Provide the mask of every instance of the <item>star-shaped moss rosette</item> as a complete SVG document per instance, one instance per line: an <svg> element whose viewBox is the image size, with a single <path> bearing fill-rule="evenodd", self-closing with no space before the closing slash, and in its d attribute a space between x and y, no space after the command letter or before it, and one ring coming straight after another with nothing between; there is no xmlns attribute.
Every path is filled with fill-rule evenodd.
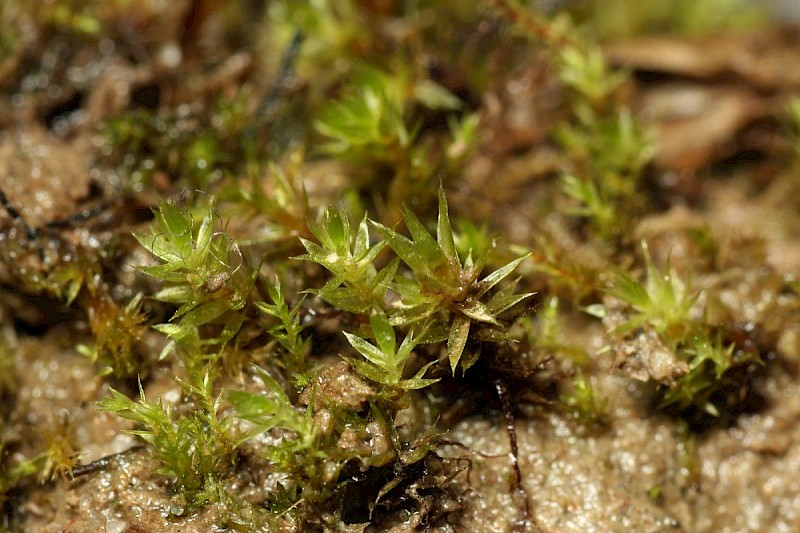
<svg viewBox="0 0 800 533"><path fill-rule="evenodd" d="M463 262L458 256L444 192L439 190L439 210L436 239L431 235L414 213L407 209L403 209L403 217L411 239L383 225L373 222L374 226L382 237L411 271L411 277L396 276L391 288L399 295L399 301L391 318L392 325L406 325L446 313L448 357L453 374L460 364L464 371L475 362L476 356L462 360L472 325L476 323L486 324L502 334L502 326L498 318L502 314L534 293L513 293L515 283L509 283L487 298L487 294L512 273L527 256L519 257L479 280L484 266L484 258L473 259L470 252ZM432 338L439 328L434 325Z"/></svg>

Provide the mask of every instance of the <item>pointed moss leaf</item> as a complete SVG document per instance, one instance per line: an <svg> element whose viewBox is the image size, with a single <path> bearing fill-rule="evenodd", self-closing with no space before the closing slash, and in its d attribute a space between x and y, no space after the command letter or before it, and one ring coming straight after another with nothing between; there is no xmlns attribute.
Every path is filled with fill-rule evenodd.
<svg viewBox="0 0 800 533"><path fill-rule="evenodd" d="M256 307L263 312L268 315L277 318L281 316L281 311L278 307L268 303L264 302L256 302Z"/></svg>
<svg viewBox="0 0 800 533"><path fill-rule="evenodd" d="M580 216L594 216L600 218L604 215L604 210L610 208L602 200L594 183L590 181L581 180L572 175L567 175L562 178L562 188L563 192L572 198L582 203L582 207L569 209L569 213Z"/></svg>
<svg viewBox="0 0 800 533"><path fill-rule="evenodd" d="M389 378L389 376L385 370L367 361L349 357L343 357L358 373L372 381L386 385L392 385L396 384Z"/></svg>
<svg viewBox="0 0 800 533"><path fill-rule="evenodd" d="M390 319L390 323L394 326L403 326L412 324L423 320L429 317L440 309L429 305L421 304L419 305L402 309L393 314ZM444 338L448 338L446 334Z"/></svg>
<svg viewBox="0 0 800 533"><path fill-rule="evenodd" d="M505 284L501 287L494 293L487 304L490 309L494 310L498 306L497 302L498 302L512 296L515 296L515 291L519 281L519 278L517 278Z"/></svg>
<svg viewBox="0 0 800 533"><path fill-rule="evenodd" d="M137 403L115 389L110 388L111 398L103 399L98 402L98 407L104 411L114 412L123 417L140 423L144 423L148 420L136 410ZM144 400L143 395L141 400Z"/></svg>
<svg viewBox="0 0 800 533"><path fill-rule="evenodd" d="M178 344L195 346L198 342L199 338L195 328L187 327L183 327L181 324L167 323L152 326L154 330L159 331ZM170 350L174 349L174 346L170 347L165 347L162 351L162 357L169 353L168 349Z"/></svg>
<svg viewBox="0 0 800 533"><path fill-rule="evenodd" d="M160 324L156 324L152 326L154 330L158 331L171 338L175 338L187 332L189 328L182 328L180 324L174 323L164 323Z"/></svg>
<svg viewBox="0 0 800 533"><path fill-rule="evenodd" d="M449 336L450 330L448 324L437 321L430 324L418 338L418 344L429 344L447 341Z"/></svg>
<svg viewBox="0 0 800 533"><path fill-rule="evenodd" d="M444 272L440 270L434 274L420 273L417 274L417 280L424 288L426 292L438 293L443 295L452 294L460 294L461 290L462 276L467 277L464 271L459 269L458 265L450 264L454 267Z"/></svg>
<svg viewBox="0 0 800 533"><path fill-rule="evenodd" d="M159 361L165 360L168 356L174 352L176 348L176 344L174 340L171 340L163 347L157 359Z"/></svg>
<svg viewBox="0 0 800 533"><path fill-rule="evenodd" d="M247 420L258 425L258 430L249 436L278 427L293 431L299 435L307 434L311 431L310 425L306 423L305 418L301 413L297 411L285 395L269 394L271 395L256 394L245 391L233 390L228 392L227 397L241 419Z"/></svg>
<svg viewBox="0 0 800 533"><path fill-rule="evenodd" d="M138 267L138 270L152 277L158 278L165 281L176 282L183 282L186 278L185 272L178 271L184 267L181 259L179 262L171 262L160 265L146 266L142 266Z"/></svg>
<svg viewBox="0 0 800 533"><path fill-rule="evenodd" d="M341 287L345 280L343 276L339 275L336 275L327 282L324 286L319 289L309 289L308 292L313 294L317 294L323 297Z"/></svg>
<svg viewBox="0 0 800 533"><path fill-rule="evenodd" d="M176 253L176 248L171 240L162 232L151 233L133 232L135 239L149 252L163 261L173 261L180 260L181 256Z"/></svg>
<svg viewBox="0 0 800 533"><path fill-rule="evenodd" d="M396 359L401 361L403 366L410 355L410 354L425 334L429 326L427 323L420 330L413 330L408 333L404 339L397 353Z"/></svg>
<svg viewBox="0 0 800 533"><path fill-rule="evenodd" d="M480 344L478 344L477 347L471 350L465 350L462 356L460 363L462 369L462 373L467 371L470 368L476 363L480 356L481 352ZM500 340L491 339L492 342L498 342L508 340L501 335Z"/></svg>
<svg viewBox="0 0 800 533"><path fill-rule="evenodd" d="M349 249L351 235L350 230L348 217L338 208L329 208L325 214L325 228L337 252L341 255Z"/></svg>
<svg viewBox="0 0 800 533"><path fill-rule="evenodd" d="M358 258L359 258L358 262L359 266L365 267L372 263L386 245L386 243L382 241L375 244L367 253L363 254L353 255Z"/></svg>
<svg viewBox="0 0 800 533"><path fill-rule="evenodd" d="M349 250L350 238L350 232L349 221L347 217L340 208L331 206L323 213L323 220L319 223L309 220L308 225L315 237L319 240L322 245L322 249L327 250L327 253L334 252L338 254L343 254Z"/></svg>
<svg viewBox="0 0 800 533"><path fill-rule="evenodd" d="M605 318L607 313L604 305L599 303L597 304L592 304L585 306L582 310L588 314L597 318L601 319Z"/></svg>
<svg viewBox="0 0 800 533"><path fill-rule="evenodd" d="M425 365L411 378L403 380L399 383L400 387L407 390L413 390L425 388L441 380L439 378L434 379L432 378L423 378L428 369L438 361L431 361Z"/></svg>
<svg viewBox="0 0 800 533"><path fill-rule="evenodd" d="M682 282L674 273L670 271L669 264L667 264L667 273L662 275L653 264L647 263L647 278L645 288L652 302L672 307L676 306L678 298L685 292L685 287Z"/></svg>
<svg viewBox="0 0 800 533"><path fill-rule="evenodd" d="M197 233L195 248L200 251L206 250L211 242L214 230L214 224L213 205L209 205L203 214L203 218Z"/></svg>
<svg viewBox="0 0 800 533"><path fill-rule="evenodd" d="M395 332L390 324L386 315L381 312L373 314L370 318L370 323L372 331L376 339L379 349L385 354L394 354L396 346Z"/></svg>
<svg viewBox="0 0 800 533"><path fill-rule="evenodd" d="M241 328L246 319L244 315L237 313L232 313L228 318L218 339L220 343L224 345L231 341Z"/></svg>
<svg viewBox="0 0 800 533"><path fill-rule="evenodd" d="M468 338L471 321L467 316L461 315L456 315L453 319L447 343L448 357L453 375L455 375L455 371L458 365L464 350Z"/></svg>
<svg viewBox="0 0 800 533"><path fill-rule="evenodd" d="M479 328L475 328L470 334L472 340L483 342L502 343L508 343L517 342L516 340L512 339L504 332L495 327L483 327ZM462 369L466 370L469 367L464 364L463 356L462 358Z"/></svg>
<svg viewBox="0 0 800 533"><path fill-rule="evenodd" d="M353 255L356 257L363 257L366 253L368 249L369 240L368 225L366 213L359 225L353 247Z"/></svg>
<svg viewBox="0 0 800 533"><path fill-rule="evenodd" d="M403 212L404 220L418 253L423 257L426 264L426 270L433 270L439 265L448 260L439 244L433 238L423 224L413 212L404 207Z"/></svg>
<svg viewBox="0 0 800 533"><path fill-rule="evenodd" d="M496 315L500 314L516 305L526 299L536 294L537 293L523 293L519 294L513 294L507 295L497 298L492 298L487 306L489 308L490 312Z"/></svg>
<svg viewBox="0 0 800 533"><path fill-rule="evenodd" d="M270 393L279 400L279 402L285 405L292 405L291 401L279 383L267 372L261 368L255 366L255 369L259 377L264 383Z"/></svg>
<svg viewBox="0 0 800 533"><path fill-rule="evenodd" d="M381 350L365 340L357 336L347 332L343 332L352 347L368 360L379 367L384 368L387 364L387 358Z"/></svg>
<svg viewBox="0 0 800 533"><path fill-rule="evenodd" d="M461 311L467 316L477 321L489 323L496 325L499 325L496 319L486 306L477 300L473 300L464 305L461 306Z"/></svg>
<svg viewBox="0 0 800 533"><path fill-rule="evenodd" d="M720 417L720 412L714 404L710 402L706 402L703 406L703 408L706 412L712 416L716 417Z"/></svg>
<svg viewBox="0 0 800 533"><path fill-rule="evenodd" d="M325 247L329 249L334 249L334 246L328 235L327 231L323 227L323 225L313 220L309 219L307 222L307 224L312 233L323 245ZM310 242L300 237L300 240L303 241L304 247L306 242Z"/></svg>
<svg viewBox="0 0 800 533"><path fill-rule="evenodd" d="M485 277L481 282L481 293L485 293L492 288L499 282L513 272L521 262L528 258L531 254L527 254L514 260Z"/></svg>
<svg viewBox="0 0 800 533"><path fill-rule="evenodd" d="M610 333L615 336L620 335L624 335L643 327L647 324L650 319L647 315L641 314L639 315L635 315L611 330Z"/></svg>
<svg viewBox="0 0 800 533"><path fill-rule="evenodd" d="M232 390L227 392L227 397L241 418L252 421L257 421L263 424L269 418L277 413L285 404L281 402L279 397L261 395L239 390Z"/></svg>
<svg viewBox="0 0 800 533"><path fill-rule="evenodd" d="M297 204L296 188L290 183L282 169L274 162L270 162L269 166L271 175L275 177L276 180L276 184L274 192L275 203L284 209L290 206Z"/></svg>
<svg viewBox="0 0 800 533"><path fill-rule="evenodd" d="M402 300L395 305L399 308L409 308L422 303L427 302L430 295L423 293L418 281L408 276L400 275L393 280L392 289L398 293Z"/></svg>
<svg viewBox="0 0 800 533"><path fill-rule="evenodd" d="M285 306L285 301L283 292L283 288L281 283L280 278L276 277L274 284L268 280L265 283L268 294L273 303L281 307Z"/></svg>
<svg viewBox="0 0 800 533"><path fill-rule="evenodd" d="M230 308L227 302L223 302L213 301L200 306L185 314L180 322L180 326L188 328L195 327L208 323L217 318Z"/></svg>
<svg viewBox="0 0 800 533"><path fill-rule="evenodd" d="M161 203L158 210L155 214L158 222L162 229L166 234L168 239L173 242L175 247L180 248L188 244L191 240L191 232L192 226L190 217L171 200L169 200Z"/></svg>
<svg viewBox="0 0 800 533"><path fill-rule="evenodd" d="M368 313L372 307L372 302L365 302L363 298L353 289L345 287L341 287L324 293L319 293L319 296L332 305L342 310L353 313L364 314ZM314 290L309 292L316 293Z"/></svg>
<svg viewBox="0 0 800 533"><path fill-rule="evenodd" d="M441 250L451 263L460 264L456 250L455 241L449 217L447 202L443 188L440 185L439 192L439 208L437 228L437 241Z"/></svg>
<svg viewBox="0 0 800 533"><path fill-rule="evenodd" d="M443 86L429 79L423 79L416 83L414 87L414 95L417 100L426 106L432 109L439 109L454 110L460 108L462 103L458 97Z"/></svg>
<svg viewBox="0 0 800 533"><path fill-rule="evenodd" d="M227 397L240 417L244 419L260 425L260 432L279 427L293 431L302 437L309 437L313 432L313 426L311 418L306 413L302 413L297 410L281 387L271 376L261 369L257 370L267 389L267 394L258 394L237 390L228 391Z"/></svg>
<svg viewBox="0 0 800 533"><path fill-rule="evenodd" d="M375 289L381 288L377 295L380 299L389 287L390 283L394 278L400 261L399 258L395 258L376 274L372 281L372 283Z"/></svg>
<svg viewBox="0 0 800 533"><path fill-rule="evenodd" d="M199 302L196 298L192 298L181 305L175 312L170 319L170 321L174 321L193 309L198 306Z"/></svg>
<svg viewBox="0 0 800 533"><path fill-rule="evenodd" d="M473 257L472 249L469 249L467 253L466 259L464 260L463 267L465 269L472 269L476 266L475 265Z"/></svg>
<svg viewBox="0 0 800 533"><path fill-rule="evenodd" d="M296 259L306 260L319 263L325 266L332 263L331 259L338 259L338 256L334 252L327 250L315 242L300 237L301 244L302 244L308 253L305 255L297 257Z"/></svg>
<svg viewBox="0 0 800 533"><path fill-rule="evenodd" d="M610 295L631 305L639 309L648 309L651 305L651 300L645 288L638 282L624 272L618 272L613 279L609 282L606 292Z"/></svg>
<svg viewBox="0 0 800 533"><path fill-rule="evenodd" d="M381 236L401 259L405 263L415 272L426 272L428 269L428 264L425 257L419 251L415 243L391 229L379 223L372 221L372 223Z"/></svg>
<svg viewBox="0 0 800 533"><path fill-rule="evenodd" d="M184 303L192 298L193 292L190 286L186 285L178 285L169 287L159 290L155 295L151 296L158 301L180 304Z"/></svg>
<svg viewBox="0 0 800 533"><path fill-rule="evenodd" d="M382 92L371 88L367 88L357 94L352 94L323 110L321 119L315 122L315 128L324 135L333 139L326 147L335 152L345 152L352 146L362 146L372 144L382 144L382 136L394 134L387 129L398 121L402 124L399 116L395 118L388 100Z"/></svg>

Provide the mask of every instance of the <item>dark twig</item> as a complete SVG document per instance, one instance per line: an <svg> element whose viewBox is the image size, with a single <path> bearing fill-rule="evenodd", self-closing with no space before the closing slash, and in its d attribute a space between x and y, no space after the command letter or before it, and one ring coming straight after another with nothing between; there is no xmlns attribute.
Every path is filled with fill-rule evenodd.
<svg viewBox="0 0 800 533"><path fill-rule="evenodd" d="M15 208L6 195L4 191L0 188L0 202L9 215L14 221L22 226L25 232L27 240L35 245L39 258L42 262L46 261L44 249L41 245L39 238L39 231L27 224L27 223L19 211Z"/></svg>
<svg viewBox="0 0 800 533"><path fill-rule="evenodd" d="M63 219L54 220L46 224L45 227L53 229L67 227L90 219L100 215L109 208L109 203L103 203L93 207L87 208L80 211Z"/></svg>
<svg viewBox="0 0 800 533"><path fill-rule="evenodd" d="M71 475L72 479L90 474L105 468L115 459L121 456L138 450L143 448L143 445L135 445L124 451L108 455L84 465L78 465L72 468Z"/></svg>
<svg viewBox="0 0 800 533"><path fill-rule="evenodd" d="M267 120L285 87L287 81L292 75L295 63L304 35L301 30L297 30L283 56L281 64L275 80L259 106L251 123L246 129L244 133L246 138L254 136Z"/></svg>
<svg viewBox="0 0 800 533"><path fill-rule="evenodd" d="M6 195L4 191L0 188L0 202L4 208L14 221L22 225L25 231L27 239L32 241L36 240L39 232L27 224L19 211L15 208Z"/></svg>
<svg viewBox="0 0 800 533"><path fill-rule="evenodd" d="M529 499L522 482L522 477L519 465L518 450L515 421L507 388L505 382L500 379L495 379L494 383L497 394L500 401L503 414L506 424L506 428L509 436L510 446L509 458L512 465L514 476L512 483L512 489L522 504L521 512L512 530L516 533L523 533L534 528L538 530L531 512Z"/></svg>
<svg viewBox="0 0 800 533"><path fill-rule="evenodd" d="M0 203L15 223L19 224L24 228L26 239L35 246L40 259L44 263L48 262L41 241L42 229L33 227L28 224L20 212L10 201L4 191L0 188ZM57 219L46 223L43 227L45 231L69 227L102 214L109 206L108 201L96 206L84 209L74 214L62 219Z"/></svg>

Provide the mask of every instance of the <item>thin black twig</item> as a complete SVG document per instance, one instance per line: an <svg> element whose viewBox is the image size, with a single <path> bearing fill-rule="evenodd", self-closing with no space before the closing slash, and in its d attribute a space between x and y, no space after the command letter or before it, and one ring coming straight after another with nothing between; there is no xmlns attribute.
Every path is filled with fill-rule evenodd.
<svg viewBox="0 0 800 533"><path fill-rule="evenodd" d="M110 204L111 203L105 202L98 205L84 209L68 217L51 221L45 225L48 228L54 228L52 229L67 227L71 226L98 216L104 212L109 208Z"/></svg>
<svg viewBox="0 0 800 533"><path fill-rule="evenodd" d="M0 188L0 202L9 215L15 222L20 224L24 228L27 238L32 241L38 237L38 231L27 224L19 211L15 208L6 195L4 191Z"/></svg>
<svg viewBox="0 0 800 533"><path fill-rule="evenodd" d="M539 530L531 513L529 498L522 483L522 475L519 465L515 418L514 417L509 395L505 382L500 379L495 379L494 383L497 394L500 401L503 414L510 443L510 449L509 458L512 466L514 477L512 483L512 491L517 494L517 499L521 501L522 505L519 515L513 529L514 533L523 533L532 529Z"/></svg>
<svg viewBox="0 0 800 533"><path fill-rule="evenodd" d="M45 254L39 239L40 232L28 224L22 216L20 212L16 209L8 198L4 191L0 188L0 202L13 221L21 225L25 232L27 240L35 245L39 258L43 262L45 262Z"/></svg>
<svg viewBox="0 0 800 533"><path fill-rule="evenodd" d="M292 75L295 63L304 35L301 30L297 30L284 53L280 67L275 80L259 106L251 123L246 129L244 133L246 138L254 136L257 132L267 121L280 96L284 89L287 81Z"/></svg>
<svg viewBox="0 0 800 533"><path fill-rule="evenodd" d="M30 226L20 212L13 204L2 189L0 189L0 203L15 223L21 225L24 230L27 241L35 246L40 260L44 263L47 263L47 258L41 242L42 233L42 229ZM43 225L44 230L54 230L72 226L95 217L101 214L109 208L110 202L105 202L98 205L84 209L74 214L64 218L53 220Z"/></svg>
<svg viewBox="0 0 800 533"><path fill-rule="evenodd" d="M138 450L143 448L143 445L135 445L124 451L108 455L84 465L78 465L73 467L70 475L71 479L87 475L105 468L115 459L121 456Z"/></svg>

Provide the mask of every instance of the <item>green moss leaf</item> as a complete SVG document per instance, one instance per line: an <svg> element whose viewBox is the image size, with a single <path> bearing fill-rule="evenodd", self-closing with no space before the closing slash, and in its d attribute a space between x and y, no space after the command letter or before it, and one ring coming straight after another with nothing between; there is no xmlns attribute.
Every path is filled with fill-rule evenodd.
<svg viewBox="0 0 800 533"><path fill-rule="evenodd" d="M455 371L459 363L468 339L471 321L467 316L461 315L456 315L453 319L447 343L448 357L453 375L455 375Z"/></svg>

